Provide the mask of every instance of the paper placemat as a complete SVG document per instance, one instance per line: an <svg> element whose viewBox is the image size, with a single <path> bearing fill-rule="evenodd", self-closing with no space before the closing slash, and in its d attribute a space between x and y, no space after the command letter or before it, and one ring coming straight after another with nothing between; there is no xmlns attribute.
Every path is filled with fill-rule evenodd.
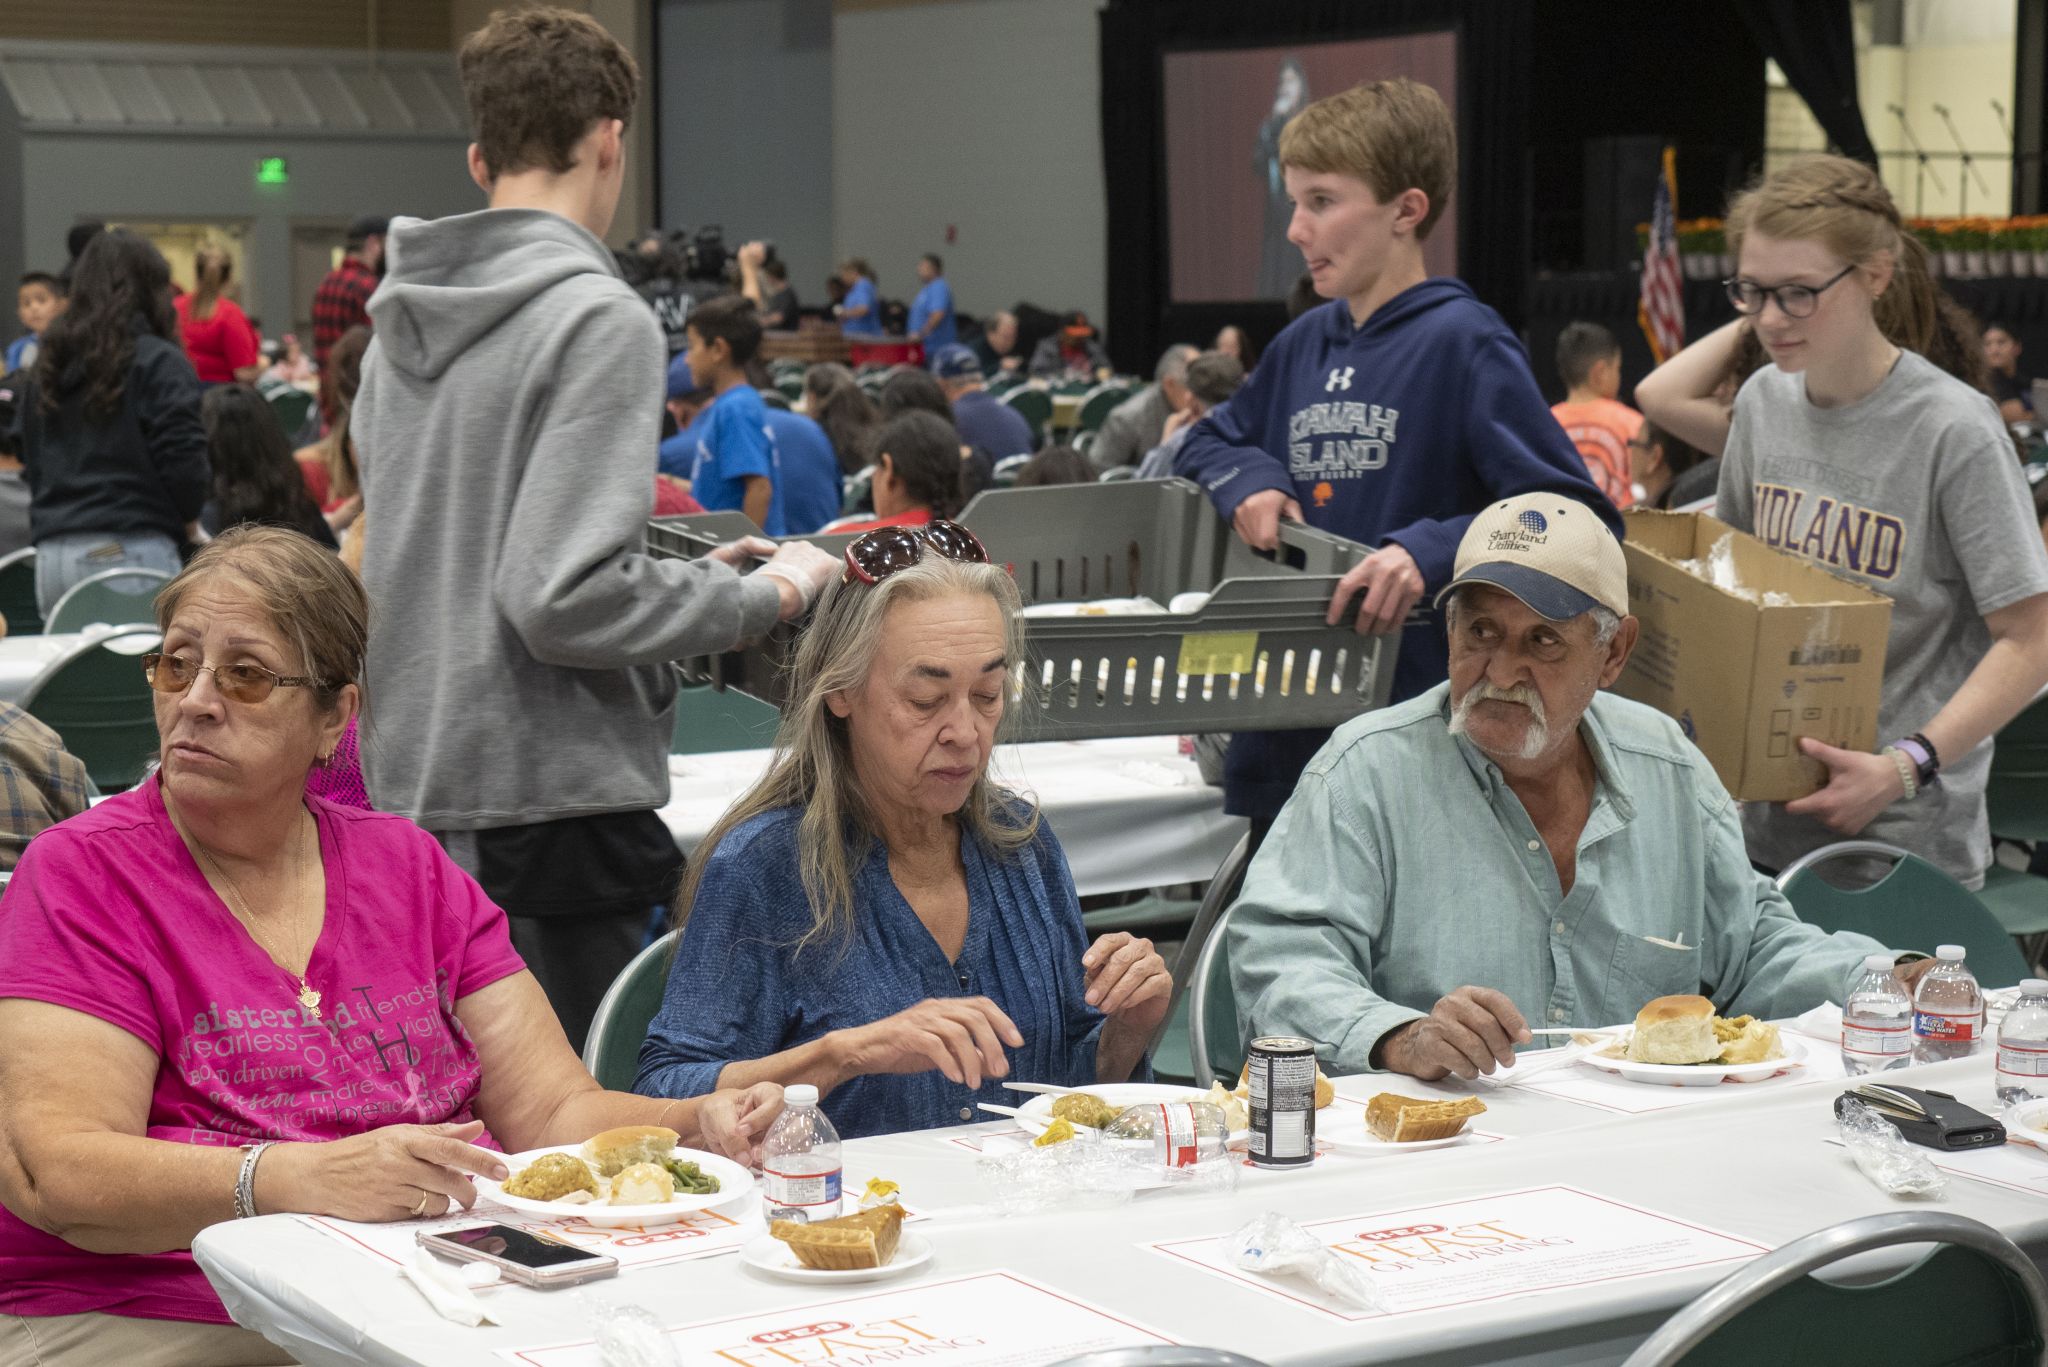
<svg viewBox="0 0 2048 1367"><path fill-rule="evenodd" d="M445 1217L387 1223L362 1223L301 1214L297 1219L373 1259L397 1268L411 1262L417 1247L417 1234L492 1223L502 1224L619 1259L621 1273L733 1251L748 1238L763 1232L759 1193L750 1192L725 1208L692 1212L673 1224L609 1228L594 1226L574 1218L540 1218L481 1198L472 1209Z"/></svg>
<svg viewBox="0 0 2048 1367"><path fill-rule="evenodd" d="M1306 1224L1305 1228L1370 1275L1392 1315L1411 1314L1744 1260L1768 1251L1768 1246L1566 1186L1553 1186L1441 1204L1356 1215ZM1266 1277L1237 1268L1225 1259L1220 1235L1148 1244L1154 1251L1314 1313L1347 1322L1380 1317L1333 1301L1303 1277Z"/></svg>
<svg viewBox="0 0 2048 1367"><path fill-rule="evenodd" d="M996 1272L811 1303L805 1306L670 1327L665 1333L678 1361L687 1364L831 1364L875 1364L913 1360L955 1367L1035 1367L1096 1350L1127 1345L1170 1345L1176 1341L1130 1320L1009 1271ZM499 1351L499 1356L522 1367L602 1367L595 1340L586 1340Z"/></svg>
<svg viewBox="0 0 2048 1367"><path fill-rule="evenodd" d="M2006 1144L1984 1149L1956 1152L1928 1151L1936 1167L1946 1172L2035 1197L2048 1199L2048 1153L2030 1145L2009 1140Z"/></svg>
<svg viewBox="0 0 2048 1367"><path fill-rule="evenodd" d="M1759 1094L1761 1090L1798 1086L1808 1082L1840 1079L1846 1076L1837 1047L1822 1047L1804 1040L1806 1055L1797 1069L1753 1082L1725 1082L1711 1086L1656 1085L1636 1082L1577 1062L1552 1068L1525 1081L1505 1084L1618 1114L1641 1114Z"/></svg>

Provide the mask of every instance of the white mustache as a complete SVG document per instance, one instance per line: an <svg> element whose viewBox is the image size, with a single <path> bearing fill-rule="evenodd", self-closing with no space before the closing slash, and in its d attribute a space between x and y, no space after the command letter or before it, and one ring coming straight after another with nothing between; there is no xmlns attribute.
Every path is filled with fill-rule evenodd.
<svg viewBox="0 0 2048 1367"><path fill-rule="evenodd" d="M1500 689L1481 680L1468 689L1455 705L1449 727L1452 735L1467 734L1470 715L1476 704L1485 701L1497 701L1522 705L1530 711L1531 719L1517 757L1527 760L1540 756L1548 746L1548 724L1541 697L1531 685L1519 684Z"/></svg>

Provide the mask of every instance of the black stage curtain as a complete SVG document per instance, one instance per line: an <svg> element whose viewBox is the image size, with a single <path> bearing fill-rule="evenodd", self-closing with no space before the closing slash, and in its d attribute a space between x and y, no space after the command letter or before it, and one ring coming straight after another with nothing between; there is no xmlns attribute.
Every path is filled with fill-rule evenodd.
<svg viewBox="0 0 2048 1367"><path fill-rule="evenodd" d="M1843 154L1876 165L1878 158L1865 124L1858 99L1851 0L1734 0L1734 6L1768 56L1777 62L1791 84L1804 99L1830 140Z"/></svg>
<svg viewBox="0 0 2048 1367"><path fill-rule="evenodd" d="M1170 299L1162 55L1167 51L1303 44L1453 29L1459 41L1456 117L1459 129L1460 173L1451 209L1458 215L1459 275L1514 324L1519 322L1530 229L1529 186L1525 136L1508 130L1527 130L1531 6L1499 0L1266 0L1112 0L1100 17L1103 150L1107 198L1108 258L1107 344L1119 370L1147 374L1166 343L1182 340L1208 341L1220 321L1239 321L1258 334L1276 330L1282 315L1270 305L1219 313L1217 305L1175 306ZM1256 259L1258 244L1246 243L1247 259Z"/></svg>

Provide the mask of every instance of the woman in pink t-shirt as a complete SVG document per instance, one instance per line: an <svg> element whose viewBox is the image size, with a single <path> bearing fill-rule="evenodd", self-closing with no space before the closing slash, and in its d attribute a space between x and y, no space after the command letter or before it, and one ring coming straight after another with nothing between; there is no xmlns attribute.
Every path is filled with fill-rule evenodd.
<svg viewBox="0 0 2048 1367"><path fill-rule="evenodd" d="M772 1086L677 1104L603 1091L578 1062L540 988L511 947L505 917L429 836L406 820L304 796L309 768L333 752L357 708L368 608L359 582L329 553L292 531L242 526L211 542L157 600L162 652L144 657L155 695L162 768L148 782L38 836L23 856L0 909L0 1363L79 1364L136 1360L145 1342L160 1362L275 1364L279 1350L235 1326L186 1250L206 1226L240 1215L296 1211L369 1222L440 1216L475 1199L468 1175L505 1176L499 1153L574 1142L620 1124L669 1125L691 1143L745 1158L780 1104Z"/></svg>

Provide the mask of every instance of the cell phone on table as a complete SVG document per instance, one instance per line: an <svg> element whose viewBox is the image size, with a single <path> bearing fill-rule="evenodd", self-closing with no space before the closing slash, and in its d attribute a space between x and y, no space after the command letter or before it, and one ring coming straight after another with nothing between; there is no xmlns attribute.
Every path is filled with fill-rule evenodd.
<svg viewBox="0 0 2048 1367"><path fill-rule="evenodd" d="M573 1285L617 1274L620 1263L609 1255L595 1253L502 1224L488 1224L438 1232L419 1232L417 1242L435 1254L455 1261L487 1263L498 1268L505 1278L540 1290Z"/></svg>

